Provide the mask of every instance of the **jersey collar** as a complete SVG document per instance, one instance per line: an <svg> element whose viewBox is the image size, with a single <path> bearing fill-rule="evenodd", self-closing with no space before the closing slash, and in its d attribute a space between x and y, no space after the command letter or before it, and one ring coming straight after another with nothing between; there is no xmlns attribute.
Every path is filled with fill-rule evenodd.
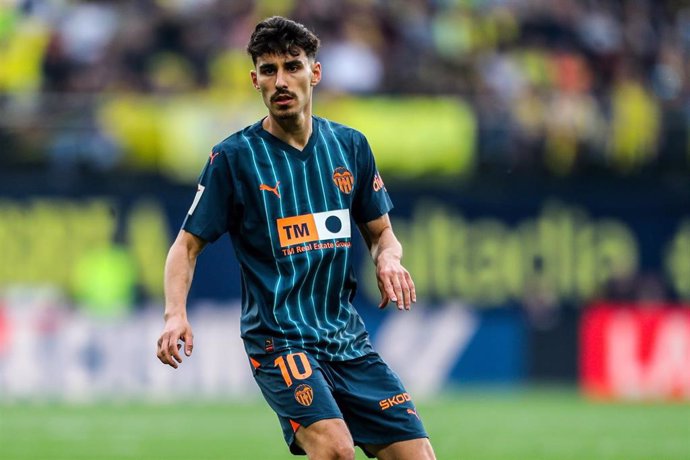
<svg viewBox="0 0 690 460"><path fill-rule="evenodd" d="M312 116L312 132L307 144L302 151L285 142L264 129L262 125L263 118L255 125L260 136L275 147L286 152L291 155L303 161L307 160L310 157L318 138L319 132L319 123L317 117Z"/></svg>

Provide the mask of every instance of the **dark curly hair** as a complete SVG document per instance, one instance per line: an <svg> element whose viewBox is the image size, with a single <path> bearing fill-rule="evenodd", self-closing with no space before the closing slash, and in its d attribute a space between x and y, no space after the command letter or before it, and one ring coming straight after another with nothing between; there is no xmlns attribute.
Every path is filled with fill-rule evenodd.
<svg viewBox="0 0 690 460"><path fill-rule="evenodd" d="M247 47L247 52L252 58L255 65L258 57L265 54L276 54L280 55L289 54L295 56L299 54L300 50L304 50L308 58L314 59L318 50L320 42L317 36L303 25L294 21L278 16L274 16L261 21L254 29Z"/></svg>

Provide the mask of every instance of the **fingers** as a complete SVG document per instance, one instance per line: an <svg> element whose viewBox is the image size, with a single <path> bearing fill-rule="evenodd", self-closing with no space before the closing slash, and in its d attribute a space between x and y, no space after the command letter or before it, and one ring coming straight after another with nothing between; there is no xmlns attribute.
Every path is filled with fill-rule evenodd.
<svg viewBox="0 0 690 460"><path fill-rule="evenodd" d="M185 342L185 355L187 356L191 356L193 349L193 335L191 331L187 331L184 336L182 340Z"/></svg>
<svg viewBox="0 0 690 460"><path fill-rule="evenodd" d="M399 310L410 310L412 302L416 302L416 292L414 284L408 272L403 269L403 271L389 274L382 273L380 278L379 287L382 297L379 308L384 308L389 301L395 302Z"/></svg>
<svg viewBox="0 0 690 460"><path fill-rule="evenodd" d="M378 309L383 309L387 307L388 303L390 302L390 298L383 283L379 277L378 282L378 286L381 296L381 300L378 305Z"/></svg>
<svg viewBox="0 0 690 460"><path fill-rule="evenodd" d="M391 301L397 304L398 310L402 310L404 305L405 297L403 292L402 284L398 276L394 276L392 279L392 290L393 294L391 297Z"/></svg>
<svg viewBox="0 0 690 460"><path fill-rule="evenodd" d="M181 320L175 316L167 320L164 330L157 343L157 357L162 363L170 366L176 369L182 361L182 346L179 342L184 342L184 348L183 353L187 356L191 356L193 348L193 337L192 328L186 320Z"/></svg>
<svg viewBox="0 0 690 460"><path fill-rule="evenodd" d="M179 350L182 346L176 342L178 341L171 341L169 345L169 349L170 355L176 362L174 367L176 368L178 363L182 363L182 359L180 355Z"/></svg>
<svg viewBox="0 0 690 460"><path fill-rule="evenodd" d="M177 342L181 340L185 342L185 348L184 352L186 356L191 356L193 345L193 337L191 332L187 332L184 337L180 338L178 335L171 332L165 332L158 341L157 357L161 362L174 368L178 368L178 363L182 363L182 358L180 352L182 345Z"/></svg>
<svg viewBox="0 0 690 460"><path fill-rule="evenodd" d="M178 367L177 363L173 357L172 350L176 350L176 346L177 339L173 338L173 334L169 332L165 332L158 341L157 358L164 364L169 365L174 368Z"/></svg>
<svg viewBox="0 0 690 460"><path fill-rule="evenodd" d="M409 272L405 272L405 279L407 283L409 290L409 297L412 303L416 303L417 300L416 295L416 289L413 281Z"/></svg>
<svg viewBox="0 0 690 460"><path fill-rule="evenodd" d="M378 308L380 309L384 309L388 304L390 302L390 298L389 297L385 292L386 291L382 291L382 294L380 303L378 304Z"/></svg>

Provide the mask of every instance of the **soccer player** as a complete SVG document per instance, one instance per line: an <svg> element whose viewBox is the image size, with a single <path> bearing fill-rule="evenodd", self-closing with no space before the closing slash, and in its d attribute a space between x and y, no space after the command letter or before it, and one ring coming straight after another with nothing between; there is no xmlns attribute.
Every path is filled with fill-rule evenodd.
<svg viewBox="0 0 690 460"><path fill-rule="evenodd" d="M372 348L363 322L351 303L357 285L352 268L352 220L358 225L375 263L382 309L391 301L401 310L408 310L416 299L413 281L401 263L402 249L392 230L388 214L392 204L376 168L369 144L361 133L312 114L312 93L323 72L316 56L320 40L303 25L281 17L272 17L257 24L247 48L254 64L250 79L268 109L268 116L214 146L201 175L195 198L168 256L165 269L165 326L158 343L158 359L176 369L182 361L179 341L184 342L184 355L191 356L194 336L186 314L186 302L197 258L204 246L228 231L241 267L242 297L241 334L255 380L280 421L286 442L293 454L307 454L309 459L354 459L356 444L371 458L406 460L435 459L432 447L409 395L399 379Z"/></svg>

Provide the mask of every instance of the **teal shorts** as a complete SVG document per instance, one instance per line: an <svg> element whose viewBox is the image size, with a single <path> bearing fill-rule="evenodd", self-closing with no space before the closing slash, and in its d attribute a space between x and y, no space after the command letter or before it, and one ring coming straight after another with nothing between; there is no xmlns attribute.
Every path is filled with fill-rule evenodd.
<svg viewBox="0 0 690 460"><path fill-rule="evenodd" d="M356 445L361 446L368 456L373 456L362 447L367 444L383 445L406 440L428 437L411 398L398 377L375 352L356 359L345 361L318 361L305 352L291 352L250 358L255 379L268 403L278 416L286 442L294 455L305 455L304 451L295 443L295 432L301 426L306 427L319 420L335 418L343 419L347 425Z"/></svg>

